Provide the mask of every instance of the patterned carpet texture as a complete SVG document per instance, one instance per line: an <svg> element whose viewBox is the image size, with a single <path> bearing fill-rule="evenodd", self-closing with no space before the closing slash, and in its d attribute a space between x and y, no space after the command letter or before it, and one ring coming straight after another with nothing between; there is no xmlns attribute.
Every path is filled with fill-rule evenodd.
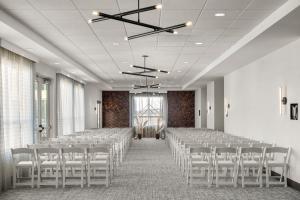
<svg viewBox="0 0 300 200"><path fill-rule="evenodd" d="M80 187L74 186L63 189L61 187L57 190L52 187L44 187L40 189L19 188L14 190L10 190L0 194L0 200L92 200L129 200L142 199L147 200L154 199L169 200L167 199L186 200L220 200L244 200L248 199L255 200L293 200L300 199L300 192L290 188L274 187L268 189L264 188L250 187L242 189L241 187L236 188L230 187L225 187L217 188L213 187L209 188L205 186L197 185L190 186L186 185L184 178L180 174L179 170L172 159L170 151L163 140L148 139L134 140L125 159L112 181L112 185L108 188L104 186L93 186L90 188L85 187L81 189Z"/></svg>

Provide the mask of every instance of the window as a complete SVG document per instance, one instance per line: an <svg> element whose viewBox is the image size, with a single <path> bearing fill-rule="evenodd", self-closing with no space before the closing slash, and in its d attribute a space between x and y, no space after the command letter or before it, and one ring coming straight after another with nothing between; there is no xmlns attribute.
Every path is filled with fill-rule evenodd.
<svg viewBox="0 0 300 200"><path fill-rule="evenodd" d="M154 137L156 132L162 127L160 126L164 126L164 122L166 117L166 113L165 98L163 95L158 95L154 96L150 95L133 95L132 100L132 126L137 128L138 129L142 127L143 127L143 137Z"/></svg>
<svg viewBox="0 0 300 200"><path fill-rule="evenodd" d="M79 131L83 131L85 122L84 113L85 112L84 107L84 86L80 83L58 73L57 78L58 82L57 87L57 103L58 117L57 121L58 129L58 135L68 135Z"/></svg>

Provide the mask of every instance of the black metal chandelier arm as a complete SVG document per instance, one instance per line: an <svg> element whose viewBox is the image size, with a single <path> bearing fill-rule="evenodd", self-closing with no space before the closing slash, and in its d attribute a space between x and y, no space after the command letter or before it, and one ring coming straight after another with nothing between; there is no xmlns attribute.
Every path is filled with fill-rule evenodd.
<svg viewBox="0 0 300 200"><path fill-rule="evenodd" d="M147 28L154 29L156 31L165 32L174 33L174 29L173 31L172 28L169 28L167 29L152 25L140 22L139 22L116 16L103 13L99 13L99 16L110 19L112 19L123 22L132 24L145 27Z"/></svg>
<svg viewBox="0 0 300 200"><path fill-rule="evenodd" d="M169 27L163 28L161 29L148 32L146 32L144 33L131 36L130 35L127 39L129 40L138 38L154 34L162 32L169 32L169 30L172 30L174 32L173 28L174 29L177 29L182 28L187 26L186 23L182 23L184 24L181 24Z"/></svg>
<svg viewBox="0 0 300 200"><path fill-rule="evenodd" d="M132 66L132 67L142 69L148 70L148 72L156 72L169 73L168 71L162 70L151 68L144 67L133 65Z"/></svg>
<svg viewBox="0 0 300 200"><path fill-rule="evenodd" d="M154 10L158 8L156 8L157 6L156 4L155 6L151 6L139 9L129 11L113 15L113 16L117 17L121 17L134 14L144 12ZM98 18L92 19L92 22L97 22L102 21L110 19L108 18L100 17L102 18Z"/></svg>
<svg viewBox="0 0 300 200"><path fill-rule="evenodd" d="M132 75L137 76L141 76L151 78L159 78L156 76L143 74L137 73L126 72L122 72L122 74Z"/></svg>

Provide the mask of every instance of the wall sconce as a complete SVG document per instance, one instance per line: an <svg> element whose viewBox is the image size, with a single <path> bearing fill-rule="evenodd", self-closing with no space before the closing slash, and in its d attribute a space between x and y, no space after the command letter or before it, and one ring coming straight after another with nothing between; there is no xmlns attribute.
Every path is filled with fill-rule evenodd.
<svg viewBox="0 0 300 200"><path fill-rule="evenodd" d="M287 95L287 87L285 86L281 86L283 87L279 87L279 111L281 116L286 114L287 106L287 100L288 102Z"/></svg>
<svg viewBox="0 0 300 200"><path fill-rule="evenodd" d="M226 98L224 100L225 116L226 117L230 116L229 115L230 104Z"/></svg>

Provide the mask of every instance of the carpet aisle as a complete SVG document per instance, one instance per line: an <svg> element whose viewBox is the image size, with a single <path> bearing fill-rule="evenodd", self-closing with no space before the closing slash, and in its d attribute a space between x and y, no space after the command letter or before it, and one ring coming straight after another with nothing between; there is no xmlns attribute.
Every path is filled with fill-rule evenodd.
<svg viewBox="0 0 300 200"><path fill-rule="evenodd" d="M64 189L60 188L57 190L50 187L38 189L21 188L14 190L10 190L0 195L0 200L20 200L18 199L27 200L55 200L53 199L62 200L118 200L116 199L125 200L142 199L146 200L155 199L168 200L166 199L186 200L193 200L197 199L202 200L219 200L236 199L240 200L251 199L255 200L259 199L270 200L293 200L300 199L300 193L290 188L277 187L268 189L264 188L251 187L242 189L229 187L219 188L208 188L205 186L196 185L192 186L187 186L183 177L182 177L171 156L171 152L163 140L157 140L151 139L134 140L122 165L113 179L112 184L108 189L103 186L94 186L90 188L71 187Z"/></svg>

